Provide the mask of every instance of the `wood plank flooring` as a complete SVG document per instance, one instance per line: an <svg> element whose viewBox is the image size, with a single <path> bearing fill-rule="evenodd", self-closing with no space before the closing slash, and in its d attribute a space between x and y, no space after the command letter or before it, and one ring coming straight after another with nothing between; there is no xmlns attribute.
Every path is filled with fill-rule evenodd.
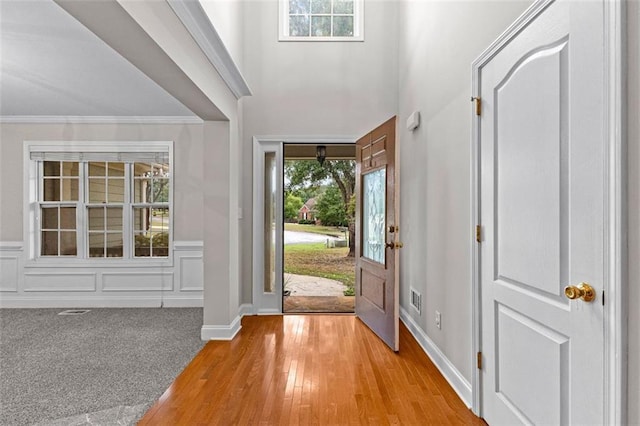
<svg viewBox="0 0 640 426"><path fill-rule="evenodd" d="M484 425L483 421L470 412L431 362L405 327L401 324L400 353L391 352L356 316L304 315L244 317L240 334L230 342L215 341L209 342L140 421L139 425L347 425L375 424L437 425Z"/></svg>

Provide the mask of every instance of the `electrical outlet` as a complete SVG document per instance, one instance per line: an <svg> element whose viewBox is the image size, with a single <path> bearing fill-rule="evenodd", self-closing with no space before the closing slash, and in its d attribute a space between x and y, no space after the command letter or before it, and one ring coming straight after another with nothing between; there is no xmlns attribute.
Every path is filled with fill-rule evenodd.
<svg viewBox="0 0 640 426"><path fill-rule="evenodd" d="M441 329L441 313L438 311L436 311L435 316L435 323L437 328L440 329Z"/></svg>

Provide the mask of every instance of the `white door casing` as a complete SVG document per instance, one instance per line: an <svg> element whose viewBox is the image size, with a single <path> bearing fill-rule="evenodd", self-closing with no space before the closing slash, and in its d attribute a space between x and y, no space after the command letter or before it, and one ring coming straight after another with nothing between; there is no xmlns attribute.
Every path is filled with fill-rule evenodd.
<svg viewBox="0 0 640 426"><path fill-rule="evenodd" d="M474 129L473 160L475 197L473 221L482 224L482 242L474 247L474 310L475 347L482 352L483 370L474 377L474 409L491 424L533 423L537 424L600 423L621 422L623 361L610 355L620 349L622 325L605 330L606 324L616 324L621 315L620 271L623 257L620 207L624 194L621 182L620 136L610 130L619 120L620 88L611 82L620 71L619 62L607 47L614 34L621 11L604 2L559 2L543 1L534 5L474 63L474 95L481 99L482 111ZM564 294L563 287L587 281L597 290L595 302L569 301ZM607 305L603 305L603 293L606 289Z"/></svg>
<svg viewBox="0 0 640 426"><path fill-rule="evenodd" d="M253 141L253 206L252 210L253 232L252 293L253 291L252 311L257 314L282 314L283 252L283 231L282 227L284 207L283 185L284 143L317 145L346 144L354 144L357 138L353 136L320 135L316 136L289 136L254 136ZM265 246L265 188L267 184L265 177L265 157L267 153L271 154L276 166L276 180L279 184L275 193L274 208L276 214L275 221L281 225L274 230L274 274L275 291L265 291L265 275L266 271Z"/></svg>

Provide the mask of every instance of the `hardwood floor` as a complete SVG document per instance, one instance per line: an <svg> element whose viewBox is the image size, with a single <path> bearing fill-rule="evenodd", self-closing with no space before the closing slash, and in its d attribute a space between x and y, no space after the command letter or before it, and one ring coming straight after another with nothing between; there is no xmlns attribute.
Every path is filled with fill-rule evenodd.
<svg viewBox="0 0 640 426"><path fill-rule="evenodd" d="M140 421L138 425L288 425L292 424L315 425L403 424L407 425L444 424L485 425L461 401L401 323L400 353L391 352L356 316L302 315L254 316L243 318L241 332L230 342L215 341L209 342Z"/></svg>

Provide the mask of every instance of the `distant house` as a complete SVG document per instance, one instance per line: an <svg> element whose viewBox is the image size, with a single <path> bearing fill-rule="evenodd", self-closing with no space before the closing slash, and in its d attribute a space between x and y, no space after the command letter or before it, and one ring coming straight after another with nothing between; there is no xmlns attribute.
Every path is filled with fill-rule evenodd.
<svg viewBox="0 0 640 426"><path fill-rule="evenodd" d="M298 220L316 220L316 213L315 209L316 201L315 197L306 201L303 206L299 209L298 216Z"/></svg>

